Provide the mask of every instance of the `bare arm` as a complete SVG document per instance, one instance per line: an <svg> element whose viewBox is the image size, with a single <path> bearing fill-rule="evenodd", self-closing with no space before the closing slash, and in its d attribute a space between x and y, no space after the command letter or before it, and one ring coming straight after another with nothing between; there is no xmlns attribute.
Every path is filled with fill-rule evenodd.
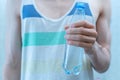
<svg viewBox="0 0 120 80"><path fill-rule="evenodd" d="M99 15L96 26L98 37L97 35L97 40L93 46L92 48L88 49L87 53L88 52L90 54L93 54L91 55L90 55L90 59L92 63L92 64L94 67L98 72L103 72L107 70L109 66L110 62L110 50L111 40L110 25L110 19L111 13L110 4L110 0L104 0L106 1L100 0L103 2L101 2L103 7L102 7L100 15ZM107 3L107 5L104 5L104 3Z"/></svg>
<svg viewBox="0 0 120 80"><path fill-rule="evenodd" d="M3 80L20 80L20 76L21 60L21 31L20 33L21 28L20 30L21 25L19 12L20 8L20 0L7 0L6 9L7 7L6 12L6 17L7 21L6 23L7 27L6 30L7 28L6 35L6 49L5 47L6 55L6 59L3 72Z"/></svg>

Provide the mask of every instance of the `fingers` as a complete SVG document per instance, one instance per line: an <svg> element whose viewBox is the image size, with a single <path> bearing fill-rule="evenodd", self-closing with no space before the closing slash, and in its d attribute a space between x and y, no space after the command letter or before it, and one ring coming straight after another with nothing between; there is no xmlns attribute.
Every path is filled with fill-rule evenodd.
<svg viewBox="0 0 120 80"><path fill-rule="evenodd" d="M68 41L68 44L80 47L86 48L90 48L93 44L91 43L87 43L76 41Z"/></svg>
<svg viewBox="0 0 120 80"><path fill-rule="evenodd" d="M94 43L96 40L96 38L92 37L90 37L82 35L72 35L70 34L69 36L69 34L64 37L69 41L76 41L88 43Z"/></svg>
<svg viewBox="0 0 120 80"><path fill-rule="evenodd" d="M72 28L66 29L66 33L69 34L79 34L83 35L96 37L97 36L97 32L93 29L89 29L81 27L77 28Z"/></svg>
<svg viewBox="0 0 120 80"><path fill-rule="evenodd" d="M95 29L94 25L86 21L80 21L82 22L77 22L73 24L72 25L71 27L67 26L65 28L67 34L65 36L66 40L67 38L67 43L71 45L78 46L85 48L88 48L92 46L95 42L97 37L97 33Z"/></svg>
<svg viewBox="0 0 120 80"><path fill-rule="evenodd" d="M76 28L81 27L90 28L88 29L95 28L95 26L87 21L79 21L81 22L77 22L70 25L73 25L70 27L75 27Z"/></svg>

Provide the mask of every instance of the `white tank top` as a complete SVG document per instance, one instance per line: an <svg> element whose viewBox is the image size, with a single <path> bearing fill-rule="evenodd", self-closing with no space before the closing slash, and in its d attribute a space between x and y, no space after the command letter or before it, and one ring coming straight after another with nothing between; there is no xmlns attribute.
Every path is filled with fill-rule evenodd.
<svg viewBox="0 0 120 80"><path fill-rule="evenodd" d="M81 0L75 0L73 5L71 8L65 15L58 19L51 19L43 15L38 9L34 2L34 0L24 0L22 1L21 12L21 20L22 24L21 28L22 40L22 55L21 74L21 80L93 80L93 73L91 65L86 55L84 55L83 66L82 70L80 74L76 76L72 75L66 75L62 67L65 49L65 44L66 42L64 38L65 32L64 27L67 23L73 14L77 4L75 3L77 2L81 2ZM85 9L86 19L91 22L93 19L93 17L90 9L89 4L87 0L83 0L85 5Z"/></svg>

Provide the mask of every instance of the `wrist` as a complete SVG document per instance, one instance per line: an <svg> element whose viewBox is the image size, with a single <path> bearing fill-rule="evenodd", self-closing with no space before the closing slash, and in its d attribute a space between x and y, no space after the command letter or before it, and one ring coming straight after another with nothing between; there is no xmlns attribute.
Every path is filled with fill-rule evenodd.
<svg viewBox="0 0 120 80"><path fill-rule="evenodd" d="M87 48L85 48L85 52L89 55L93 55L96 51L97 46L97 42L95 42L91 47Z"/></svg>

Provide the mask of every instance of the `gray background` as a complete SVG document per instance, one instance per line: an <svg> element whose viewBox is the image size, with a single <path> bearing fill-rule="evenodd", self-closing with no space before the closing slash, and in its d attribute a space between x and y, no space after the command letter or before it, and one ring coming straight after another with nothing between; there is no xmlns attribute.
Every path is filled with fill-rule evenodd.
<svg viewBox="0 0 120 80"><path fill-rule="evenodd" d="M120 21L120 4L119 6L120 1L118 0L113 0L111 1L112 5L112 17L111 24L112 40L112 45L111 49L112 51L111 55L112 55L111 65L109 69L106 73L103 74L99 74L95 72L95 80L119 80L120 78L120 69L119 71L120 67L120 43L119 45L120 37L120 30L119 32L120 28L120 23L119 25ZM0 80L2 80L2 75L1 77L3 66L3 65L5 57L4 44L5 46L4 40L5 42L5 28L6 30L5 25L5 17L4 13L5 9L5 1L7 0L0 0Z"/></svg>

